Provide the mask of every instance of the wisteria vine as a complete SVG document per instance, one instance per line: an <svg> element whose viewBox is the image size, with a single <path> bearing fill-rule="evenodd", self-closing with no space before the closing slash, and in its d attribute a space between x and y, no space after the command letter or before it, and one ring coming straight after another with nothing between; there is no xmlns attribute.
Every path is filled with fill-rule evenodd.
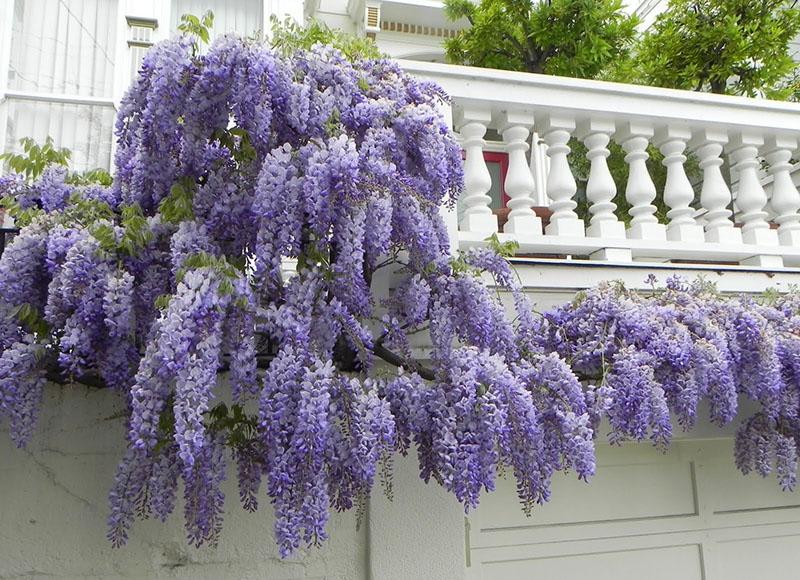
<svg viewBox="0 0 800 580"><path fill-rule="evenodd" d="M733 421L741 395L760 403L760 411L744 421L736 440L736 462L742 471L776 472L784 489L796 486L800 393L800 304L794 295L759 304L747 299L723 299L705 285L670 281L666 290L649 296L604 284L544 316L535 315L499 244L452 255L440 207L454 204L462 188L461 152L438 108L447 98L437 86L407 76L390 60L351 61L324 45L283 57L256 43L225 35L201 55L189 37L176 37L151 49L118 114L115 180L111 186L75 184L63 168L51 167L33 184L13 174L0 182L24 228L0 258L0 412L18 446L30 440L46 381L76 381L115 388L127 403L127 447L110 494L109 541L124 545L136 517L168 518L182 486L186 531L191 544L215 543L221 530L225 499L220 486L233 462L243 508L255 511L265 490L276 514L275 535L282 556L324 540L330 511L363 507L378 474L390 472L392 455L417 450L421 479L437 481L471 510L503 469L513 473L524 510L549 499L551 475L567 468L586 480L595 473L594 440L607 420L611 441L650 439L663 448L672 438L672 415L687 429L695 423L699 400L708 399L712 422L722 425ZM511 316L493 287L504 289L514 303Z"/></svg>

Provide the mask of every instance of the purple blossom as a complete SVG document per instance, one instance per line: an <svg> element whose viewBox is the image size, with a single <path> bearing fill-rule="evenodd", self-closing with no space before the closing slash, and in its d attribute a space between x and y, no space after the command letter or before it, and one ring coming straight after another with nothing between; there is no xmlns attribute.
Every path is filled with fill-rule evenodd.
<svg viewBox="0 0 800 580"><path fill-rule="evenodd" d="M602 420L608 420L611 442L649 438L662 449L672 438L672 419L688 429L696 422L698 405L706 399L713 423L733 421L740 395L750 398L759 409L738 431L735 455L741 471L774 472L784 489L796 486L800 406L800 305L794 295L764 306L746 298L718 296L709 285L671 278L664 292L637 293L607 282L540 316L535 314L511 264L486 247L453 254L440 208L457 200L463 184L461 151L438 107L446 96L432 84L408 77L390 60L349 63L339 51L321 46L283 58L256 43L226 36L198 55L187 37L160 43L145 55L139 77L119 107L114 184L109 188L73 187L62 169L50 169L35 185L4 178L0 186L46 212L18 235L0 260L0 417L9 420L14 441L24 445L35 422L45 370L58 361L66 376L96 375L118 388L127 405L127 447L110 494L109 538L115 546L126 542L133 520L153 514L163 520L174 508L178 484L183 484L187 536L191 544L215 543L222 527L226 447L232 451L243 508L256 509L261 487L275 510L275 534L282 556L326 539L329 511L363 506L379 472L388 469L393 453L416 450L421 478L438 482L472 510L494 485L501 465L513 472L524 510L549 499L552 474L567 469L587 481L595 472L594 438ZM227 408L219 372L226 368L234 405ZM164 199L185 205L177 224ZM101 213L82 215L75 193ZM388 376L375 362L379 357L400 368ZM288 281L281 272L288 258L298 265ZM146 220L129 219L136 203Z"/></svg>
<svg viewBox="0 0 800 580"><path fill-rule="evenodd" d="M32 336L28 336L4 349L0 355L0 418L8 417L10 424L10 436L18 447L24 447L32 436L41 403L45 381L45 370L41 363L44 354L41 345L37 344Z"/></svg>
<svg viewBox="0 0 800 580"><path fill-rule="evenodd" d="M166 446L153 463L147 487L149 498L149 508L160 521L164 522L173 511L176 503L177 491L179 479L181 473L180 464L178 460L178 447L174 443Z"/></svg>
<svg viewBox="0 0 800 580"><path fill-rule="evenodd" d="M185 526L189 543L199 547L205 544L216 546L222 527L222 521L225 496L220 487L226 476L226 466L223 443L221 436L208 436L201 445L192 465L185 465L183 470Z"/></svg>

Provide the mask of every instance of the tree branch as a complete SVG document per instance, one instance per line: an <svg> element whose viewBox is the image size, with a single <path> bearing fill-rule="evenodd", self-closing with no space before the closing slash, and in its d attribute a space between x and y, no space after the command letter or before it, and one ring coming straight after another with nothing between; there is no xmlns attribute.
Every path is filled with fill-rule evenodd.
<svg viewBox="0 0 800 580"><path fill-rule="evenodd" d="M88 373L79 377L65 377L56 366L49 366L46 372L46 379L51 382L62 385L75 384L81 384L91 388L104 389L108 387L100 376L94 373Z"/></svg>
<svg viewBox="0 0 800 580"><path fill-rule="evenodd" d="M377 343L370 349L377 357L394 366L402 368L416 373L424 379L431 381L435 380L436 376L433 370L423 365L415 360L407 360L386 348L383 344Z"/></svg>
<svg viewBox="0 0 800 580"><path fill-rule="evenodd" d="M45 370L45 378L50 382L64 386L74 384L81 384L90 388L103 389L109 388L100 375L95 372L90 372L77 377L66 377L56 363L47 366ZM274 358L274 355L270 353L259 353L256 357L257 369L267 369ZM218 368L218 374L230 371L230 357L225 355Z"/></svg>

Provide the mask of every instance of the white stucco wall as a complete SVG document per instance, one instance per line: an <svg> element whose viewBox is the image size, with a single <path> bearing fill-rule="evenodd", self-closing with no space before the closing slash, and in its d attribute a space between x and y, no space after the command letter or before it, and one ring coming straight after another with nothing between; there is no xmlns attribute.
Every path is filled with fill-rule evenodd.
<svg viewBox="0 0 800 580"><path fill-rule="evenodd" d="M212 579L447 580L497 578L490 562L521 562L508 577L529 578L536 565L569 555L582 563L583 554L605 549L602 545L573 543L578 538L601 536L589 521L568 538L549 540L574 515L570 505L607 504L617 483L602 483L615 472L603 467L589 488L570 477L554 483L554 504L539 508L531 521L521 517L512 482L500 482L501 494L487 497L466 526L464 512L453 496L434 484L425 486L419 479L416 457L395 458L393 502L386 499L377 484L363 525L357 531L355 513L333 514L329 527L330 540L320 549L307 550L292 560L281 561L274 543L272 510L262 489L262 509L251 515L240 508L234 479L226 483L228 511L219 547L198 550L186 544L180 504L167 525L154 521L135 523L128 547L113 550L106 539L107 496L125 441L119 394L75 385L48 387L38 430L27 449L16 449L0 425L0 578L63 579L96 578ZM690 438L724 438L727 442L703 452L715 463L713 488L731 488L727 510L742 514L736 524L742 532L761 538L772 526L800 520L800 505L795 494L781 494L774 481L739 476L733 467L730 439L732 428L722 432L701 422ZM646 273L641 267L595 268L588 264L567 268L541 264L522 270L524 284L538 289L533 298L542 310L569 299L577 288L604 279L623 279L631 287L641 287ZM639 464L639 455L647 454L647 464L659 464L668 478L678 478L686 469L671 466L687 443L676 444L670 454L659 459L646 444L629 452L605 450L606 464ZM705 271L726 292L784 286L789 280L744 271L725 272ZM643 493L642 517L634 527L656 528L661 520L648 521L649 510L662 508L661 494ZM627 483L649 489L649 467L626 477ZM693 279L698 272L666 266L656 273L660 280L675 272ZM777 535L785 543L786 533L800 533L794 524ZM619 532L624 538L642 531L638 528ZM686 436L676 428L676 436L686 443ZM627 518L621 507L614 517ZM511 548L522 541L530 547ZM723 578L708 572L708 580ZM622 574L614 580L635 578Z"/></svg>
<svg viewBox="0 0 800 580"><path fill-rule="evenodd" d="M235 481L227 481L226 491L228 511L219 547L199 549L188 546L183 533L181 505L166 525L153 521L135 523L128 547L113 550L105 538L108 493L124 444L122 419L108 419L121 409L118 394L75 386L61 387L49 387L39 429L27 449L17 450L4 431L0 436L0 578L185 578L198 579L245 578L296 579L305 578L356 579L365 578L366 554L366 528L356 531L355 514L334 514L330 527L331 539L322 550L311 550L294 561L280 561L273 538L271 505L264 505L252 515L239 508Z"/></svg>
<svg viewBox="0 0 800 580"><path fill-rule="evenodd" d="M156 521L135 522L128 546L113 550L106 539L107 494L124 447L123 419L113 417L123 409L117 393L78 386L48 387L38 430L26 450L13 446L5 428L0 429L0 578L57 579L100 578L207 579L317 579L336 580L436 578L442 580L462 578L464 565L463 511L454 498L435 486L425 486L417 476L416 457L396 460L393 503L385 499L378 486L366 519L357 531L355 513L333 514L329 526L330 540L320 549L308 549L289 561L280 559L272 536L273 515L262 488L260 510L251 515L240 508L234 478L225 483L227 512L224 529L217 549L188 547L184 537L181 504L166 525Z"/></svg>

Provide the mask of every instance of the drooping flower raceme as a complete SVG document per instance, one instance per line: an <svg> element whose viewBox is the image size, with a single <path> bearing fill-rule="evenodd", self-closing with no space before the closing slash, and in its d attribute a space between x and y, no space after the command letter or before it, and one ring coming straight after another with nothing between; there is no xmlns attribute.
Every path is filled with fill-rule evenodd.
<svg viewBox="0 0 800 580"><path fill-rule="evenodd" d="M585 380L600 385L588 392L591 408L601 402L599 413L593 412L595 424L602 414L608 417L611 428L610 441L649 438L662 448L668 444L673 431L670 414L686 429L697 421L698 402L707 399L711 422L724 426L736 418L739 398L749 398L759 406L757 414L745 419L736 434L736 463L743 473L755 471L765 476L775 470L783 489L794 489L796 482L800 400L800 341L796 295L790 293L771 303L758 303L751 297L722 297L704 282L688 284L678 279L669 279L665 291L649 296L606 283L582 295L576 301L545 314L548 330L540 340L541 348L560 353Z"/></svg>
<svg viewBox="0 0 800 580"><path fill-rule="evenodd" d="M138 78L121 104L117 121L116 181L109 187L71 185L63 170L49 170L33 184L5 178L0 185L36 216L4 252L0 266L0 419L8 419L14 441L23 446L31 436L45 378L101 383L116 388L127 405L127 446L110 493L109 540L124 545L136 517L169 517L182 483L187 537L195 545L215 542L222 526L225 499L221 485L235 471L242 507L253 511L265 495L276 513L275 536L282 556L325 540L330 509L363 508L377 478L386 474L393 453L417 452L421 478L438 482L472 510L502 470L513 474L524 509L549 499L552 474L569 468L584 480L593 475L595 430L604 416L610 420L612 441L648 438L661 447L670 442L672 412L686 428L694 423L699 401L708 398L713 422L732 421L740 394L763 405L739 432L736 460L742 470L775 471L786 489L796 485L800 352L798 313L791 300L769 307L728 300L675 283L653 300L606 285L542 317L535 315L511 266L494 250L480 247L453 257L440 208L456 201L463 181L460 149L440 113L441 89L407 76L391 60L347 61L339 51L322 45L284 58L255 43L225 35L199 56L187 37L160 42L146 54ZM481 275L492 276L496 289L484 285ZM510 309L497 297L510 294Z"/></svg>

